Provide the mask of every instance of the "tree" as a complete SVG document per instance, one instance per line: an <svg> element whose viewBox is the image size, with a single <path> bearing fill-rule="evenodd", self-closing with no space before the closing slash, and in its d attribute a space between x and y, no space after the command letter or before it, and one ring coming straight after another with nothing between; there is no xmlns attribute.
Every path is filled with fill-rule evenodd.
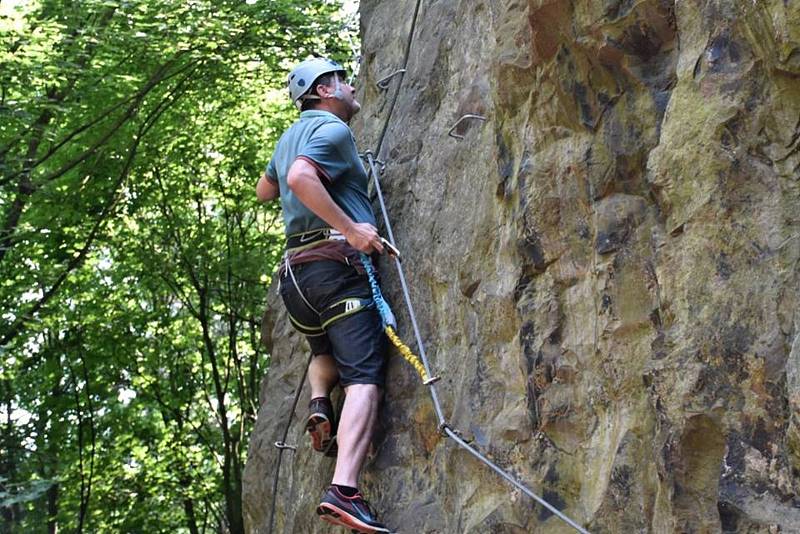
<svg viewBox="0 0 800 534"><path fill-rule="evenodd" d="M116 0L42 0L0 7L0 312L0 509L6 530L63 529L82 531L242 531L240 478L247 437L257 410L258 386L270 359L260 348L258 323L269 273L279 258L283 235L275 209L255 206L252 190L277 136L295 116L282 91L286 65L315 51L346 61L350 52L336 3L325 1L151 0L139 2Z"/></svg>

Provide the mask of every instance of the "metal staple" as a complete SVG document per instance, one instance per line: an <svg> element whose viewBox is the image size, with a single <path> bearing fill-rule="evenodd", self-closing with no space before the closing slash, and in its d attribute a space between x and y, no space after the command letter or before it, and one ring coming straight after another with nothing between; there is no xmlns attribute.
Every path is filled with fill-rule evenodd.
<svg viewBox="0 0 800 534"><path fill-rule="evenodd" d="M404 67L403 69L399 69L377 81L376 84L377 87L383 90L387 90L389 87L389 81L396 76L403 74L407 71Z"/></svg>
<svg viewBox="0 0 800 534"><path fill-rule="evenodd" d="M483 116L475 114L465 114L458 119L448 132L449 136L460 140L465 138L465 136L455 133L455 129L464 121L470 119L479 120L483 122L487 120L487 118Z"/></svg>

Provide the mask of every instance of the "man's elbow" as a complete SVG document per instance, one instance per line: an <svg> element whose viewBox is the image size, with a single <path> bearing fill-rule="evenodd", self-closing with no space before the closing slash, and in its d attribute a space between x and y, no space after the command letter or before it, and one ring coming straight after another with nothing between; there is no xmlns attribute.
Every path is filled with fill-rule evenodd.
<svg viewBox="0 0 800 534"><path fill-rule="evenodd" d="M296 193L299 188L302 188L302 184L306 181L306 176L301 172L290 172L287 176L287 185L290 190Z"/></svg>
<svg viewBox="0 0 800 534"><path fill-rule="evenodd" d="M298 192L302 195L308 188L313 186L320 181L316 168L303 158L298 158L291 166L287 174L287 186L293 193L298 194Z"/></svg>
<svg viewBox="0 0 800 534"><path fill-rule="evenodd" d="M270 200L267 193L261 185L260 182L256 187L255 192L257 200L262 203L267 201Z"/></svg>

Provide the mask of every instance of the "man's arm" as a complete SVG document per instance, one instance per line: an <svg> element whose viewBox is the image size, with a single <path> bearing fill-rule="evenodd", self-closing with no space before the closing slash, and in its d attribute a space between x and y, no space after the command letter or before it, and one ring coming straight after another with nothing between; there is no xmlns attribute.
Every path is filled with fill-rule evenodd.
<svg viewBox="0 0 800 534"><path fill-rule="evenodd" d="M350 245L362 252L369 253L375 250L382 254L383 246L376 228L368 223L356 223L335 203L322 183L318 172L312 164L301 158L297 158L290 168L287 177L287 185L304 205L332 227L343 234Z"/></svg>
<svg viewBox="0 0 800 534"><path fill-rule="evenodd" d="M265 202L279 197L280 193L278 185L267 177L266 173L259 178L256 188L256 193L257 199L261 202Z"/></svg>

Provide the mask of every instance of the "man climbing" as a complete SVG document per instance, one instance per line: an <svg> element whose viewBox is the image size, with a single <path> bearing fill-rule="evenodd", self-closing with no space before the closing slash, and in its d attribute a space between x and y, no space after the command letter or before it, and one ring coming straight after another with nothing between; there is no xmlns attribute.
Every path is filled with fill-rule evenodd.
<svg viewBox="0 0 800 534"><path fill-rule="evenodd" d="M287 239L286 254L279 270L281 294L294 327L307 337L313 356L307 373L312 395L306 427L314 449L337 457L331 486L326 490L316 512L323 520L365 533L391 532L378 519L358 490L358 477L369 448L377 416L380 390L384 384L386 341L380 317L372 302L369 282L360 260L360 253L382 253L384 249L367 193L367 175L357 151L353 135L347 123L360 109L353 87L345 81L345 68L329 59L313 58L302 62L291 71L288 82L291 99L301 111L300 118L281 137L265 172L256 185L256 196L261 202L280 197ZM345 391L345 400L337 427L329 394L338 381Z"/></svg>

